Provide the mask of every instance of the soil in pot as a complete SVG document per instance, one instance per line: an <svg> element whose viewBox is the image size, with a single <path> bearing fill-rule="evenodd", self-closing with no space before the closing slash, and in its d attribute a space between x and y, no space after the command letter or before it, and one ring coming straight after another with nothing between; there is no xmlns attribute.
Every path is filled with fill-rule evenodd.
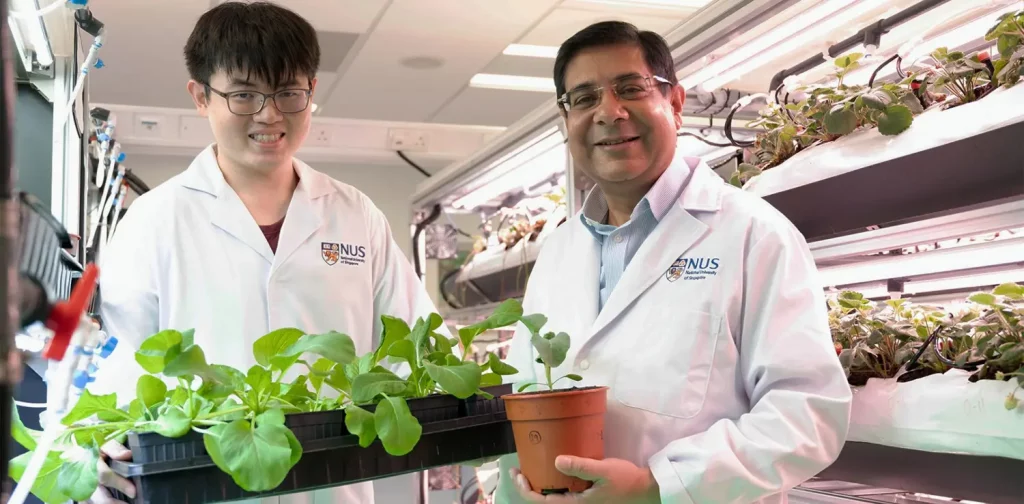
<svg viewBox="0 0 1024 504"><path fill-rule="evenodd" d="M508 420L511 422L521 471L534 491L542 494L571 493L581 492L592 486L592 482L565 475L555 467L555 458L560 455L569 455L595 459L604 459L603 429L608 387L594 386L551 391L522 393L503 396Z"/></svg>

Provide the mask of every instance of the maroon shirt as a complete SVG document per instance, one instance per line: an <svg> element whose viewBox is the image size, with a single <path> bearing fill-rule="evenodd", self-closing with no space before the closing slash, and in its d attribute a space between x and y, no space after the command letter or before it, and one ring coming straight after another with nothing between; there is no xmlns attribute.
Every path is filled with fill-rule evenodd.
<svg viewBox="0 0 1024 504"><path fill-rule="evenodd" d="M276 254L276 250L278 243L280 232L284 221L284 217L281 220L274 224L263 226L259 226L261 230L268 242L273 252Z"/></svg>

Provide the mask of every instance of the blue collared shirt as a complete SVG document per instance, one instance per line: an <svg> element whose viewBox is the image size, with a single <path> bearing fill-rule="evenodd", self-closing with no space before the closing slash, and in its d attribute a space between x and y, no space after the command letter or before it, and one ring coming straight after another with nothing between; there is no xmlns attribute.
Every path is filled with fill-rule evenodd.
<svg viewBox="0 0 1024 504"><path fill-rule="evenodd" d="M618 227L606 224L608 215L608 204L602 192L595 186L585 200L580 217L584 224L601 244L600 291L599 309L603 309L605 303L628 265L642 244L655 228L678 198L689 175L700 160L677 155L670 165L634 209L629 221Z"/></svg>

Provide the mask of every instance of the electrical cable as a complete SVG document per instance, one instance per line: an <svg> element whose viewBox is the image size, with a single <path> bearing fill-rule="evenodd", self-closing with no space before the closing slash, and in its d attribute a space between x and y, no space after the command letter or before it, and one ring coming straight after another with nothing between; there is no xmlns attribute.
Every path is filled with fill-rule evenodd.
<svg viewBox="0 0 1024 504"><path fill-rule="evenodd" d="M678 132L677 137L687 136L688 137L692 137L706 144L717 147L729 147L734 145L730 143L721 143L710 141L706 139L699 135L695 134L691 132Z"/></svg>
<svg viewBox="0 0 1024 504"><path fill-rule="evenodd" d="M879 71L887 65L892 62L900 58L898 54L894 54L879 65L875 69L870 76L868 84L868 88L872 88L876 77Z"/></svg>
<svg viewBox="0 0 1024 504"><path fill-rule="evenodd" d="M439 218L441 214L441 207L439 204L435 204L429 215L422 221L416 224L413 236L413 255L415 271L419 279L423 279L423 273L422 266L420 262L419 245L419 237L425 228L425 227Z"/></svg>
<svg viewBox="0 0 1024 504"><path fill-rule="evenodd" d="M401 150L395 151L405 162L418 171L422 174L429 178L431 174L415 163L406 156Z"/></svg>

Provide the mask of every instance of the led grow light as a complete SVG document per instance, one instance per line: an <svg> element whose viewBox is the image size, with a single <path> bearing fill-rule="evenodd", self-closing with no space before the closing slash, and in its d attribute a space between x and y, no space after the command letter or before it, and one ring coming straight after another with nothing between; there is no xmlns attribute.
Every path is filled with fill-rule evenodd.
<svg viewBox="0 0 1024 504"><path fill-rule="evenodd" d="M455 200L452 204L455 208L473 209L507 192L526 189L565 170L567 150L557 127L552 127L539 135L537 140L518 149L496 161L488 168L487 173L494 174L493 178L483 183L477 188Z"/></svg>
<svg viewBox="0 0 1024 504"><path fill-rule="evenodd" d="M771 63L781 57L827 34L838 30L852 18L856 18L884 4L887 0L831 0L819 4L797 15L746 44L707 65L695 72L680 79L681 85L687 90L700 86L710 92L738 78L744 74Z"/></svg>
<svg viewBox="0 0 1024 504"><path fill-rule="evenodd" d="M554 81L552 78L513 75L489 74L479 73L473 76L470 82L470 87L493 89L555 93L556 89Z"/></svg>
<svg viewBox="0 0 1024 504"><path fill-rule="evenodd" d="M897 278L910 278L934 274L1013 264L1024 264L1024 237L961 247L895 256L886 256L861 262L820 268L819 272L824 286L834 287L879 281Z"/></svg>

